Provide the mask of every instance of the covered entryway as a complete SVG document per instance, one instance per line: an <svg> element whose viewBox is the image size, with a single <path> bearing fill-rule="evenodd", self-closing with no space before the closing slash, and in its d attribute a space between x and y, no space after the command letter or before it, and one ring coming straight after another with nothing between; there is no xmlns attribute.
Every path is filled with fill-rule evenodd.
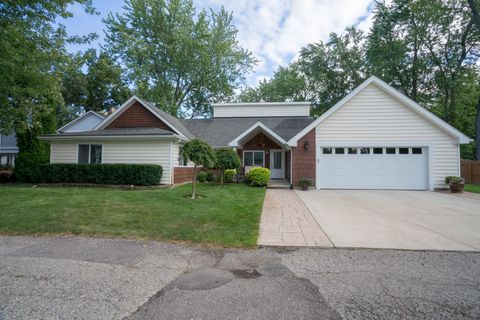
<svg viewBox="0 0 480 320"><path fill-rule="evenodd" d="M318 157L317 176L317 188L322 189L376 189L411 190L425 190L429 189L428 176L428 147L418 147L404 146L400 147L382 146L369 147L361 146L346 147L342 146L319 146L317 152Z"/></svg>

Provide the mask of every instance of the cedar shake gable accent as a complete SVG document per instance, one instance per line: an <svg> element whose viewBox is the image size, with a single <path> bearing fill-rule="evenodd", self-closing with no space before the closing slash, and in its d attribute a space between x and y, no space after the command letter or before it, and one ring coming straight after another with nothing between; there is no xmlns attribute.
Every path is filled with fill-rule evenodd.
<svg viewBox="0 0 480 320"><path fill-rule="evenodd" d="M121 114L109 124L105 129L124 128L150 127L154 127L158 128L175 133L175 131L167 125L155 115L146 108L140 103L137 101L129 107Z"/></svg>

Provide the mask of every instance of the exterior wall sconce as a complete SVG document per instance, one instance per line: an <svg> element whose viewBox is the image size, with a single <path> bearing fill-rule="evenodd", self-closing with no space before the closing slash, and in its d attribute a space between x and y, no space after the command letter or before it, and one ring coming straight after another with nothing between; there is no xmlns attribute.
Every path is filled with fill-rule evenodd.
<svg viewBox="0 0 480 320"><path fill-rule="evenodd" d="M308 150L309 148L309 142L307 141L305 141L304 146L303 146L305 150Z"/></svg>

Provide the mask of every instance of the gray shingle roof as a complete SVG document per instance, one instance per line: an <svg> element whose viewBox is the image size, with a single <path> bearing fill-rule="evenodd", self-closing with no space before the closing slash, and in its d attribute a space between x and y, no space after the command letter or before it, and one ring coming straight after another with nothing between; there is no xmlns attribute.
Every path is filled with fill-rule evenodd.
<svg viewBox="0 0 480 320"><path fill-rule="evenodd" d="M315 119L308 117L273 117L269 118L265 117L244 117L240 118L224 118L202 119L181 119L180 121L198 138L203 140L211 145L216 147L225 146L245 131L256 123L260 122L273 131L285 140L288 140L303 129Z"/></svg>
<svg viewBox="0 0 480 320"><path fill-rule="evenodd" d="M98 130L75 132L66 132L54 134L49 134L43 135L47 137L52 136L108 136L131 135L171 135L175 134L169 131L154 127L148 127L144 128L119 128Z"/></svg>

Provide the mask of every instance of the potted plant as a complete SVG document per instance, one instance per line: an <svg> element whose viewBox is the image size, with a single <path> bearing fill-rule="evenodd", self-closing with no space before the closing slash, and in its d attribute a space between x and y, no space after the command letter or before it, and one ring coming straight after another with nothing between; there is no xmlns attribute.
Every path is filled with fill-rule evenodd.
<svg viewBox="0 0 480 320"><path fill-rule="evenodd" d="M303 177L298 180L298 184L301 186L302 190L307 191L309 187L313 185L313 179L307 177Z"/></svg>
<svg viewBox="0 0 480 320"><path fill-rule="evenodd" d="M463 191L464 187L464 182L465 182L464 178L456 176L447 176L445 179L445 184L447 184L448 185L451 192L454 193L460 193Z"/></svg>

